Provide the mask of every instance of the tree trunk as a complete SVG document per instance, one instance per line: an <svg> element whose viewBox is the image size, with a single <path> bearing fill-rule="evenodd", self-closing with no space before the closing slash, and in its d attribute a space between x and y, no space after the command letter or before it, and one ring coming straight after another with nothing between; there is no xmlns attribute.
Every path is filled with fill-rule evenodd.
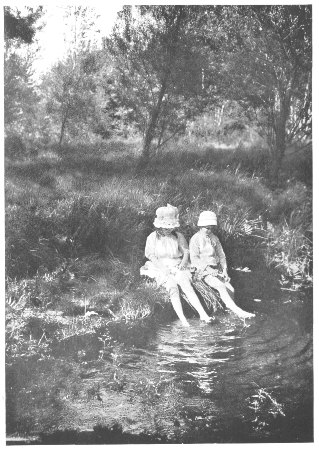
<svg viewBox="0 0 319 450"><path fill-rule="evenodd" d="M280 107L276 118L273 125L274 137L274 141L272 149L272 170L271 175L272 183L277 187L279 183L279 177L282 166L282 163L286 148L286 128L287 120L289 113L290 97L289 93L281 95L280 102Z"/></svg>
<svg viewBox="0 0 319 450"><path fill-rule="evenodd" d="M167 83L167 76L162 85L158 97L157 103L153 109L150 120L147 127L144 140L142 153L141 164L145 166L149 160L151 144L153 139L157 124L161 108L164 95L165 95Z"/></svg>
<svg viewBox="0 0 319 450"><path fill-rule="evenodd" d="M161 128L158 139L157 144L157 149L161 147L162 141L166 127L166 122L163 122Z"/></svg>
<svg viewBox="0 0 319 450"><path fill-rule="evenodd" d="M176 45L178 38L178 36L182 22L185 13L183 9L180 9L177 18L176 22L174 25L168 46L168 57L166 69L161 83L161 87L158 96L156 104L153 109L151 113L150 119L145 134L141 158L139 162L138 169L140 170L144 168L148 163L150 158L150 153L151 145L157 125L162 105L163 99L167 89L168 83L172 68L174 64L177 50Z"/></svg>
<svg viewBox="0 0 319 450"><path fill-rule="evenodd" d="M272 156L271 175L271 181L274 186L277 187L279 183L279 176L282 164L282 157L281 159L279 153L277 153L277 148L276 148Z"/></svg>
<svg viewBox="0 0 319 450"><path fill-rule="evenodd" d="M282 166L282 162L286 147L285 131L285 123L281 121L276 125L275 134L275 142L274 142L271 154L272 158L271 171L271 180L274 186L278 186L279 181L279 177Z"/></svg>
<svg viewBox="0 0 319 450"><path fill-rule="evenodd" d="M62 143L64 135L66 123L67 121L67 116L66 114L62 121L60 133L59 144L60 151L61 149Z"/></svg>

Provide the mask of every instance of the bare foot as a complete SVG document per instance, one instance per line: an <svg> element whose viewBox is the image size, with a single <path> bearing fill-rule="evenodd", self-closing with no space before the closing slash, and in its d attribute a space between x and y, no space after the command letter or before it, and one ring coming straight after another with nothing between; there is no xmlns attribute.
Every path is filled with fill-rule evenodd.
<svg viewBox="0 0 319 450"><path fill-rule="evenodd" d="M200 317L200 320L205 321L203 322L209 323L213 321L213 318L212 318L207 315L207 316Z"/></svg>
<svg viewBox="0 0 319 450"><path fill-rule="evenodd" d="M255 314L254 313L244 312L242 313L238 316L245 319L246 318L250 318L255 317Z"/></svg>

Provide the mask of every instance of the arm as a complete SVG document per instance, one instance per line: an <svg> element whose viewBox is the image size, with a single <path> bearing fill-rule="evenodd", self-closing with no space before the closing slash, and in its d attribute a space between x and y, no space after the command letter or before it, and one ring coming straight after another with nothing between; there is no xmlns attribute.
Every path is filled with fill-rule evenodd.
<svg viewBox="0 0 319 450"><path fill-rule="evenodd" d="M147 259L153 262L156 258L155 253L155 237L153 233L147 237L145 248L145 255Z"/></svg>
<svg viewBox="0 0 319 450"><path fill-rule="evenodd" d="M156 233L151 233L146 240L145 253L146 258L152 262L157 268L163 271L167 271L167 267L161 263L159 259L156 257L155 253L156 237Z"/></svg>
<svg viewBox="0 0 319 450"><path fill-rule="evenodd" d="M156 255L155 253L156 241L156 232L150 234L146 240L145 250L145 254L146 258L150 260L156 268L162 271L163 272L169 272L168 268L164 265Z"/></svg>
<svg viewBox="0 0 319 450"><path fill-rule="evenodd" d="M230 279L228 275L227 268L227 264L226 257L221 244L218 238L216 236L216 253L219 259L220 264L222 268L222 273L225 280L225 281L229 281Z"/></svg>
<svg viewBox="0 0 319 450"><path fill-rule="evenodd" d="M198 240L196 235L195 235L191 238L190 243L190 254L191 264L197 268L198 270L203 271L207 268L207 264L202 262L200 256L200 248Z"/></svg>
<svg viewBox="0 0 319 450"><path fill-rule="evenodd" d="M189 250L187 242L185 238L181 233L177 233L178 239L178 247L182 254L183 255L181 263L180 262L179 267L182 271L183 270L187 267L189 260Z"/></svg>

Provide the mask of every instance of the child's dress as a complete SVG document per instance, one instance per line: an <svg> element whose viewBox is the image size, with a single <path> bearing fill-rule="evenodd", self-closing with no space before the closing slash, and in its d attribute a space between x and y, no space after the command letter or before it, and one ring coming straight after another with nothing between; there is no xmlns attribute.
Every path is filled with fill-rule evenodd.
<svg viewBox="0 0 319 450"><path fill-rule="evenodd" d="M181 233L177 232L167 236L161 236L157 231L153 231L147 238L145 250L145 255L148 260L140 270L140 274L144 275L156 280L157 285L160 286L166 283L171 275L175 275L179 271L178 266L182 260L184 252L189 253L188 246L185 238ZM182 271L190 278L190 272L187 270Z"/></svg>
<svg viewBox="0 0 319 450"><path fill-rule="evenodd" d="M206 236L199 231L191 238L190 243L190 252L191 264L195 267L200 270L205 270L208 266L212 267L216 267L220 265L222 269L227 268L226 258L221 244L217 236L213 235L209 236Z"/></svg>

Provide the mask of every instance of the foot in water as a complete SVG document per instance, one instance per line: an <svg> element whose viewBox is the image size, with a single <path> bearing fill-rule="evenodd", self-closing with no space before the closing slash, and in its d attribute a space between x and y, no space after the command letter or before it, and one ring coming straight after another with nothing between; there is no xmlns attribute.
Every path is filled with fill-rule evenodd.
<svg viewBox="0 0 319 450"><path fill-rule="evenodd" d="M239 317L245 319L255 317L255 314L254 313L244 312L240 314Z"/></svg>
<svg viewBox="0 0 319 450"><path fill-rule="evenodd" d="M216 320L215 319L214 317L204 316L205 317L200 317L200 320L205 322L208 323L212 323Z"/></svg>

